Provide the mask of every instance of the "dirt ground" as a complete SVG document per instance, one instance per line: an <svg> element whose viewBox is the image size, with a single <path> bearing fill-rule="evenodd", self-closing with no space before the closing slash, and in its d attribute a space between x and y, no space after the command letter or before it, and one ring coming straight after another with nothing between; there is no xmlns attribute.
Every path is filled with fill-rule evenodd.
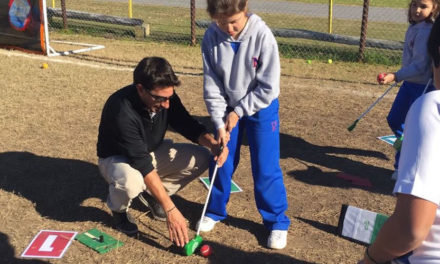
<svg viewBox="0 0 440 264"><path fill-rule="evenodd" d="M203 235L204 240L213 248L214 253L208 259L197 254L186 257L168 241L166 223L155 221L136 202L130 210L142 232L134 238L123 235L112 229L110 212L105 203L107 186L97 170L96 145L98 125L102 107L109 94L132 81L132 68L142 57L156 55L169 59L179 74L183 84L177 91L190 112L203 122L210 125L202 97L202 81L199 49L165 44L94 39L85 41L105 42L106 49L75 56L49 58L15 51L0 50L1 95L0 100L0 263L244 263L355 263L362 256L364 247L340 237L336 233L341 205L347 204L389 215L394 207L395 198L391 194L393 183L390 179L394 154L392 147L375 138L390 134L385 118L398 89L391 91L350 133L346 128L386 89L374 83L376 73L387 69L383 66L315 62L308 64L301 60L284 60L280 100L281 138L281 165L288 194L289 206L287 213L291 220L287 248L277 251L266 248L267 233L255 206L248 148L242 147L242 158L234 179L244 192L232 194L228 207L229 217L212 231ZM124 246L104 254L98 254L75 240L61 260L31 260L20 258L21 254L40 229L84 232L92 228L97 228L124 242ZM190 237L194 236L195 224L200 216L207 192L200 181L194 181L172 198L190 222ZM369 180L374 187L361 187L337 176L341 172ZM167 136L177 141L186 141L171 131ZM49 69L41 69L42 62L48 62Z"/></svg>

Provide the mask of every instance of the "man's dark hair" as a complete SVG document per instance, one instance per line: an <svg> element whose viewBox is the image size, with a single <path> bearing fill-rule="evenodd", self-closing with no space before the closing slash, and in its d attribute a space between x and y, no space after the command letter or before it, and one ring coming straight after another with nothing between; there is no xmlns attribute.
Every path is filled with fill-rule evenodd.
<svg viewBox="0 0 440 264"><path fill-rule="evenodd" d="M440 45L440 18L437 18L431 30L430 35L428 41L428 52L431 57L435 67L439 67L440 63L440 55L439 51Z"/></svg>
<svg viewBox="0 0 440 264"><path fill-rule="evenodd" d="M143 89L151 90L157 87L178 86L180 85L180 81L175 74L171 66L167 60L163 58L159 57L146 57L139 62L135 69L133 74L134 80L134 84L140 84L145 88Z"/></svg>

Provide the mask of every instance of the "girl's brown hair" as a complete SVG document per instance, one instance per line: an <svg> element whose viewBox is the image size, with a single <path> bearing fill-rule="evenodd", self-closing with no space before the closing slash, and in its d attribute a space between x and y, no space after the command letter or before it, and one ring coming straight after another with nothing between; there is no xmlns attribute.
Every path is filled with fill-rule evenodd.
<svg viewBox="0 0 440 264"><path fill-rule="evenodd" d="M230 16L243 11L247 12L247 6L248 0L207 0L207 11L212 18L217 17L215 16L223 15Z"/></svg>

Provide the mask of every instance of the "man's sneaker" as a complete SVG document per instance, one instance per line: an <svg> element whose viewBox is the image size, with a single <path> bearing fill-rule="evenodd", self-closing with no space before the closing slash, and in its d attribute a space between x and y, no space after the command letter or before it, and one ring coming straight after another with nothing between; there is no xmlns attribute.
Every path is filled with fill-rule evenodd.
<svg viewBox="0 0 440 264"><path fill-rule="evenodd" d="M268 248L277 249L282 249L286 246L287 242L287 230L272 230L268 238L267 244Z"/></svg>
<svg viewBox="0 0 440 264"><path fill-rule="evenodd" d="M200 231L204 232L208 232L212 230L215 226L216 223L220 221L216 221L209 217L205 216L204 216L202 220L197 223L196 229L198 230L200 225Z"/></svg>
<svg viewBox="0 0 440 264"><path fill-rule="evenodd" d="M141 192L138 197L141 202L147 207L148 207L152 215L153 215L154 219L161 221L165 221L167 220L167 216L164 210L161 205L157 202L157 200L145 191Z"/></svg>
<svg viewBox="0 0 440 264"><path fill-rule="evenodd" d="M130 220L126 212L122 212L122 213L112 211L114 224L115 228L129 236L136 234L138 232L138 228L136 224L130 221Z"/></svg>
<svg viewBox="0 0 440 264"><path fill-rule="evenodd" d="M391 176L391 180L392 180L396 181L398 176L398 170L395 170Z"/></svg>

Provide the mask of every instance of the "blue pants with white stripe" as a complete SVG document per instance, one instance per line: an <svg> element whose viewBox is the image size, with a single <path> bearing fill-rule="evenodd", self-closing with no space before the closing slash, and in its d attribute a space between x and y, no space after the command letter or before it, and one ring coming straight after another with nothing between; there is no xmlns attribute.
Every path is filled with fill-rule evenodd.
<svg viewBox="0 0 440 264"><path fill-rule="evenodd" d="M229 143L228 141L229 154L228 158L222 167L218 169L207 210L206 216L216 220L222 220L227 217L226 206L230 198L231 182L233 174L237 167L240 157L240 149L244 132L245 130L249 142L255 197L257 208L262 217L265 227L270 230L287 230L291 220L284 214L288 207L287 200L287 196L283 180L283 175L279 163L280 154L278 109L279 107L278 99L275 99L268 108L263 109L251 116L245 116L241 118L231 133ZM212 177L212 172L215 164L213 160L210 167L210 177Z"/></svg>
<svg viewBox="0 0 440 264"><path fill-rule="evenodd" d="M387 119L389 126L398 139L403 135L404 125L405 119L410 107L417 98L421 96L425 88L426 84L418 84L404 81L399 90L393 103L390 111L387 117ZM396 153L394 166L397 170L400 155L400 151L397 151ZM436 88L432 84L427 88L426 92L432 91Z"/></svg>

